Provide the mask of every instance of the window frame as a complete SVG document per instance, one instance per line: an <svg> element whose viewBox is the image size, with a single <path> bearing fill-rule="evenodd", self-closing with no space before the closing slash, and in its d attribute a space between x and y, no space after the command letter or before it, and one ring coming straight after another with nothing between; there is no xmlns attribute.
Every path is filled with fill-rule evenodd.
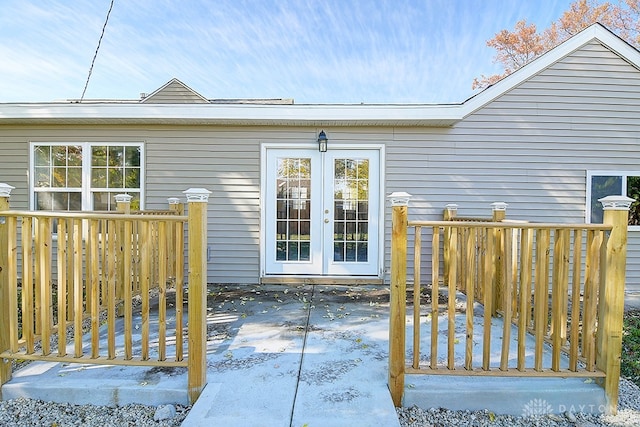
<svg viewBox="0 0 640 427"><path fill-rule="evenodd" d="M82 162L81 169L82 183L80 188L81 200L81 211L93 211L94 207L93 192L109 192L121 194L138 194L140 202L140 210L144 209L145 191L145 144L141 142L94 141L93 142L67 141L30 141L29 150L29 210L36 210L36 193L41 191L46 192L64 192L75 191L76 187L37 187L35 181L36 176L35 171L35 147L40 146L56 147L65 146L77 146L81 147L82 153ZM140 184L139 188L129 188L113 189L101 187L92 187L93 148L98 146L115 147L137 147L140 151L140 163L139 167L140 179ZM88 158L86 153L89 153Z"/></svg>
<svg viewBox="0 0 640 427"><path fill-rule="evenodd" d="M591 223L592 203L591 204L592 186L592 181L594 176L620 177L621 179L621 195L626 196L628 177L640 177L640 170L587 170L586 185L586 206L585 217L586 223ZM636 225L628 225L628 231L640 231L640 224Z"/></svg>

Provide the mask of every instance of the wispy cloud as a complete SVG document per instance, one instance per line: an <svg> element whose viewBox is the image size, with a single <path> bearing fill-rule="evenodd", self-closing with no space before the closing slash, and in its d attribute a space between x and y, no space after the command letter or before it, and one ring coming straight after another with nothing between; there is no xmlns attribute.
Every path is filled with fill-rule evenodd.
<svg viewBox="0 0 640 427"><path fill-rule="evenodd" d="M300 0L278 1L220 0L216 1L129 0L116 1L86 96L90 98L136 98L139 92L153 91L172 77L177 77L209 98L262 97L293 97L298 103L351 102L459 102L471 95L471 80L478 75L497 72L485 42L502 28L512 28L517 20L524 18L543 27L560 16L572 1L566 0L532 2L443 0ZM63 98L77 98L81 92L110 0L55 0L44 3L8 0L0 16L0 101L44 101Z"/></svg>

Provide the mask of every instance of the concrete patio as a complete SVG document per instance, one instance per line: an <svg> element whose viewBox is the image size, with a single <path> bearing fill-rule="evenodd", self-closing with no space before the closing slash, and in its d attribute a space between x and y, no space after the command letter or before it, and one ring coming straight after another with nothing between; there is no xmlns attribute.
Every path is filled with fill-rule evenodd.
<svg viewBox="0 0 640 427"><path fill-rule="evenodd" d="M305 426L335 426L352 425L385 426L399 425L387 386L388 364L388 289L383 286L286 286L282 285L260 286L217 285L209 287L208 346L208 384L182 426ZM169 403L188 404L186 369L83 365L39 362L31 364L14 374L14 378L3 387L3 399L26 397L51 401L114 406L135 403L157 405ZM596 413L604 398L603 390L592 381L559 378L549 379L488 378L414 375L406 377L404 406L436 407L441 406L453 409L489 409L497 413L522 414L534 399L543 399L556 410L572 406ZM429 343L429 327L423 327L424 343Z"/></svg>

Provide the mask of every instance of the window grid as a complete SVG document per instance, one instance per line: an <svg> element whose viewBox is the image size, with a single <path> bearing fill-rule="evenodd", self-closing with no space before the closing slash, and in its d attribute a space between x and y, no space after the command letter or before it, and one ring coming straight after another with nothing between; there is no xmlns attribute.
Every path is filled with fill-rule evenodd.
<svg viewBox="0 0 640 427"><path fill-rule="evenodd" d="M279 158L277 170L276 191L277 198L276 203L277 208L276 225L276 261L311 261L311 223L310 219L311 205L311 158Z"/></svg>
<svg viewBox="0 0 640 427"><path fill-rule="evenodd" d="M115 195L125 193L133 195L132 209L140 209L142 196L142 172L143 147L140 143L32 143L32 161L33 191L32 208L38 210L59 210L63 211L86 210L115 210ZM85 159L87 153L91 153L91 161Z"/></svg>
<svg viewBox="0 0 640 427"><path fill-rule="evenodd" d="M369 189L369 161L365 159L334 159L334 262L368 262L368 255Z"/></svg>

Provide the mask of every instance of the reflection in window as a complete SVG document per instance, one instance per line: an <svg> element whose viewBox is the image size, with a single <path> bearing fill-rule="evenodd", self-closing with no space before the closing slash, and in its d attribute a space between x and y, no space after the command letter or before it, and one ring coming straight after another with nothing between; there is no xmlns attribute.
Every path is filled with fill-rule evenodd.
<svg viewBox="0 0 640 427"><path fill-rule="evenodd" d="M629 216L629 225L640 225L640 205L638 201L640 198L640 172L636 174L618 173L599 173L590 175L590 185L591 191L589 195L590 207L590 219L591 223L603 223L603 212L602 205L597 199L612 195L625 195L636 200L631 206Z"/></svg>
<svg viewBox="0 0 640 427"><path fill-rule="evenodd" d="M369 183L369 161L365 159L334 159L334 262L368 262L368 256Z"/></svg>
<svg viewBox="0 0 640 427"><path fill-rule="evenodd" d="M311 158L277 158L276 198L276 261L309 261L311 257L310 249L311 245L311 205L310 201L311 195Z"/></svg>
<svg viewBox="0 0 640 427"><path fill-rule="evenodd" d="M138 144L84 144L41 144L33 145L33 167L34 207L39 210L60 210L64 211L85 210L115 210L115 195L125 193L133 195L132 209L140 209L140 194L142 186L141 157L142 146ZM85 198L82 194L89 194L90 198Z"/></svg>

